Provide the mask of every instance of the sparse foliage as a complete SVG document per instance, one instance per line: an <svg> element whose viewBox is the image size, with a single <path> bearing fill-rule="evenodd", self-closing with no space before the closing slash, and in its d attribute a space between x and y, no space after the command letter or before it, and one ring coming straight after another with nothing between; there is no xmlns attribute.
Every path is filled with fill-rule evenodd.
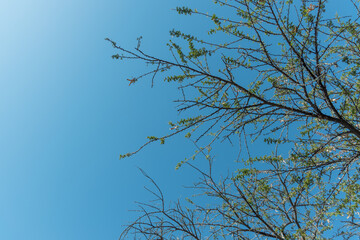
<svg viewBox="0 0 360 240"><path fill-rule="evenodd" d="M148 54L140 48L141 38L133 52L108 39L119 52L112 58L127 60L137 60L153 66L152 70L128 81L135 84L147 77L152 80L163 77L166 82L177 84L184 98L178 100L180 112L196 108L201 115L189 117L170 124L173 133L159 137L148 137L149 141L137 151L120 156L127 157L136 153L149 143L156 141L164 143L166 139L180 133L184 133L195 142L209 141L201 146L197 154L204 154L210 165L209 171L204 172L187 162L183 162L193 167L203 177L195 187L206 198L210 199L208 205L190 200L187 207L178 202L173 208L166 209L161 191L154 193L161 205L141 205L144 215L126 229L122 237L135 233L135 238L154 239L284 239L358 239L360 230L359 162L360 150L360 83L358 76L360 69L360 31L358 1L346 0L338 4L351 4L352 9L346 9L346 15L328 13L330 0L305 1L287 0L220 0L213 3L228 10L225 16L215 13L208 13L186 7L178 7L176 12L193 18L206 16L212 23L207 39L175 30L169 33L179 41L170 41L168 45L173 56L172 60L161 59ZM264 156L241 155L243 160L239 169L233 170L233 175L218 181L211 174L211 159L206 152L215 141L232 140L239 136L241 142L263 141L269 145L268 154Z"/></svg>

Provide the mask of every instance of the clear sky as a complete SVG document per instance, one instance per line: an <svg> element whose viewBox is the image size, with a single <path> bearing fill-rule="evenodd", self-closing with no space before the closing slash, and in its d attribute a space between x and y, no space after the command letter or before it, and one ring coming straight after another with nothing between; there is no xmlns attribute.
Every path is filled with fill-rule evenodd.
<svg viewBox="0 0 360 240"><path fill-rule="evenodd" d="M193 181L192 172L186 169L175 171L175 165L193 152L193 145L179 136L163 146L154 144L130 159L118 160L119 154L134 150L146 141L146 136L169 133L168 121L177 119L175 104L171 102L178 94L175 88L158 81L151 90L151 82L143 82L129 87L126 79L138 75L144 68L136 64L126 64L110 59L115 50L103 39L107 37L128 48L136 47L136 37L144 36L143 46L148 52L164 57L169 57L165 44L169 38L168 32L173 28L194 29L202 25L200 21L195 23L171 10L179 5L185 5L190 1L170 0L32 0L0 1L0 114L0 239L73 240L117 239L122 230L121 226L131 220L135 215L127 210L136 208L134 201L146 200L150 196L142 187L148 183L136 167L141 167L157 181L169 198L174 199L183 195L178 186L189 185ZM225 168L232 162L220 164Z"/></svg>
<svg viewBox="0 0 360 240"><path fill-rule="evenodd" d="M163 0L152 1L146 0L33 0L0 1L0 114L0 239L72 240L79 239L117 239L124 225L136 215L128 210L137 208L134 202L148 199L149 195L142 187L148 183L136 167L141 167L156 180L170 198L180 197L178 186L190 184L190 171L184 170L174 171L175 165L193 151L193 145L180 138L174 139L164 146L153 145L132 158L120 161L119 154L134 150L143 143L148 135L158 135L169 132L168 121L176 119L175 104L171 102L177 94L176 89L165 85L160 80L152 90L149 81L129 87L126 79L138 74L143 68L135 64L124 64L111 59L114 49L103 39L108 37L129 48L136 47L136 38L143 35L144 48L161 56L169 56L165 44L169 38L168 31L175 27L189 26L190 22L171 10L178 5L183 5L185 1Z"/></svg>

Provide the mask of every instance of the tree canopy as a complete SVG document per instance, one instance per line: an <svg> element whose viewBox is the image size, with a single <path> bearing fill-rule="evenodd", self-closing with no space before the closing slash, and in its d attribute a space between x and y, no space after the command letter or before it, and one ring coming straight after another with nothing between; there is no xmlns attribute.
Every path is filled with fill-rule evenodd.
<svg viewBox="0 0 360 240"><path fill-rule="evenodd" d="M194 186L202 197L199 202L190 199L185 203L179 202L166 209L161 191L153 181L159 193L154 192L160 204L151 205L144 203L141 207L143 215L125 229L121 238L134 234L134 238L157 239L358 239L360 235L359 161L360 151L360 83L358 77L360 69L360 47L359 0L345 0L340 3L352 6L343 13L333 14L329 9L332 0L299 1L291 0L217 0L208 2L222 7L225 11L210 13L187 7L177 7L176 11L191 18L204 17L211 21L213 28L207 29L199 28L199 32L207 30L208 36L204 38L173 29L169 34L177 40L171 40L168 45L172 58L164 59L148 54L141 46L141 37L135 50L126 49L109 39L117 51L113 58L123 60L135 60L149 65L150 70L128 81L136 86L144 77L153 80L162 79L178 86L183 98L177 100L180 112L200 113L170 123L172 133L161 137L150 136L145 144L134 152L119 156L128 157L136 153L149 143L157 141L164 143L167 138L184 133L186 137L201 145L193 157L203 156L209 160L209 170L203 171L185 160L178 165L189 164L202 176L202 180ZM238 141L245 143L241 154L242 163L239 169L232 169L232 175L218 180L211 174L211 145L221 140ZM253 157L247 153L247 144L263 141L268 145L267 155Z"/></svg>

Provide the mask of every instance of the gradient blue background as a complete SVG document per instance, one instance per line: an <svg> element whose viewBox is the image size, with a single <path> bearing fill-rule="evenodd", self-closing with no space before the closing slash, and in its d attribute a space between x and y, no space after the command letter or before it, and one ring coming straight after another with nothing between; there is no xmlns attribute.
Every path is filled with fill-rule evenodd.
<svg viewBox="0 0 360 240"><path fill-rule="evenodd" d="M165 45L170 37L168 33L172 28L185 29L191 32L204 26L205 21L179 16L172 9L179 5L186 5L191 1L161 0L152 1L146 0L74 0L31 0L0 1L0 114L0 239L72 240L79 239L117 239L122 229L121 225L130 221L137 215L127 210L136 208L134 201L148 200L150 196L142 186L149 184L136 167L141 167L156 180L170 199L186 196L187 191L179 188L194 181L193 171L186 168L175 171L175 164L193 153L194 145L180 137L176 137L163 146L154 144L130 159L118 160L118 155L134 150L146 140L146 136L170 133L167 122L178 118L173 101L178 95L176 87L165 84L160 79L151 90L151 82L140 82L130 87L125 79L137 76L146 68L135 63L124 63L110 59L115 50L104 40L107 36L127 48L136 47L136 37L143 36L143 49L160 57L170 57ZM233 164L237 151L225 143L217 153L219 158L228 159L218 164L220 171ZM191 2L192 6L202 4L206 9L208 1Z"/></svg>
<svg viewBox="0 0 360 240"><path fill-rule="evenodd" d="M169 133L168 120L176 120L175 104L171 102L178 94L175 87L166 86L160 80L152 90L148 81L129 87L126 79L135 76L146 69L134 63L126 64L110 59L115 50L103 39L108 37L128 48L136 47L136 38L143 35L144 48L159 56L170 57L165 45L169 38L168 32L174 27L190 26L190 21L170 10L185 2L167 0L149 1L111 0L107 1L93 0L31 0L0 1L0 114L0 239L34 239L38 240L61 239L117 239L122 229L121 225L125 224L137 215L128 211L136 208L134 201L148 200L150 196L142 186L149 184L136 167L141 167L157 181L171 199L180 198L179 187L191 183L192 171L185 170L174 171L175 164L194 151L193 145L181 137L173 140L164 146L156 144L146 149L133 158L119 161L119 154L134 150L146 141L146 136Z"/></svg>

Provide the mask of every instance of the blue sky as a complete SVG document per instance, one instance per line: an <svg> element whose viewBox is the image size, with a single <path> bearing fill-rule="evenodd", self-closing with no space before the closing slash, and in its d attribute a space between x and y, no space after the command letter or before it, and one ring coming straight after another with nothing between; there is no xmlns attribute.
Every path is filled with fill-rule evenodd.
<svg viewBox="0 0 360 240"><path fill-rule="evenodd" d="M148 183L136 167L141 167L157 181L171 200L181 196L178 187L191 184L191 171L185 169L174 171L175 165L193 152L193 145L179 137L162 146L156 144L146 149L131 159L118 160L119 154L134 150L146 141L146 136L168 133L167 121L177 119L175 104L171 102L177 94L176 88L163 84L160 80L152 90L149 81L129 87L126 79L138 74L143 68L134 63L124 64L110 59L115 50L103 39L108 37L129 48L136 47L136 37L144 36L143 46L152 53L167 57L168 53L165 45L169 38L168 32L173 28L192 27L189 20L176 14L172 9L186 2L166 0L150 1L111 0L107 1L93 0L37 0L31 1L15 0L0 2L0 29L2 33L0 48L0 194L0 239L68 239L117 239L124 225L136 215L128 210L137 208L134 202L148 199L149 195L142 187Z"/></svg>
<svg viewBox="0 0 360 240"><path fill-rule="evenodd" d="M173 100L179 95L175 87L164 84L159 80L151 90L149 82L143 82L129 87L126 79L138 75L144 68L135 63L124 64L110 58L116 52L104 38L108 37L128 48L136 47L136 37L143 36L143 48L162 57L169 57L166 45L169 38L169 29L178 28L192 31L203 24L176 14L172 9L179 5L185 5L190 1L170 0L139 0L135 1L127 0L36 0L32 1L15 0L0 2L0 29L2 34L0 48L0 195L0 239L65 239L69 240L82 239L117 239L122 230L121 226L136 216L128 210L137 208L134 202L148 199L149 195L142 186L149 184L136 167L141 167L156 180L171 200L185 195L186 191L179 191L179 187L193 183L193 172L188 169L174 170L176 163L193 153L194 145L180 137L176 137L163 146L154 144L130 159L118 160L119 154L134 150L146 141L146 136L169 133L168 121L178 119ZM233 163L229 161L220 163L224 169ZM226 145L221 147L224 153L231 146ZM230 159L235 159L230 155L223 155Z"/></svg>

